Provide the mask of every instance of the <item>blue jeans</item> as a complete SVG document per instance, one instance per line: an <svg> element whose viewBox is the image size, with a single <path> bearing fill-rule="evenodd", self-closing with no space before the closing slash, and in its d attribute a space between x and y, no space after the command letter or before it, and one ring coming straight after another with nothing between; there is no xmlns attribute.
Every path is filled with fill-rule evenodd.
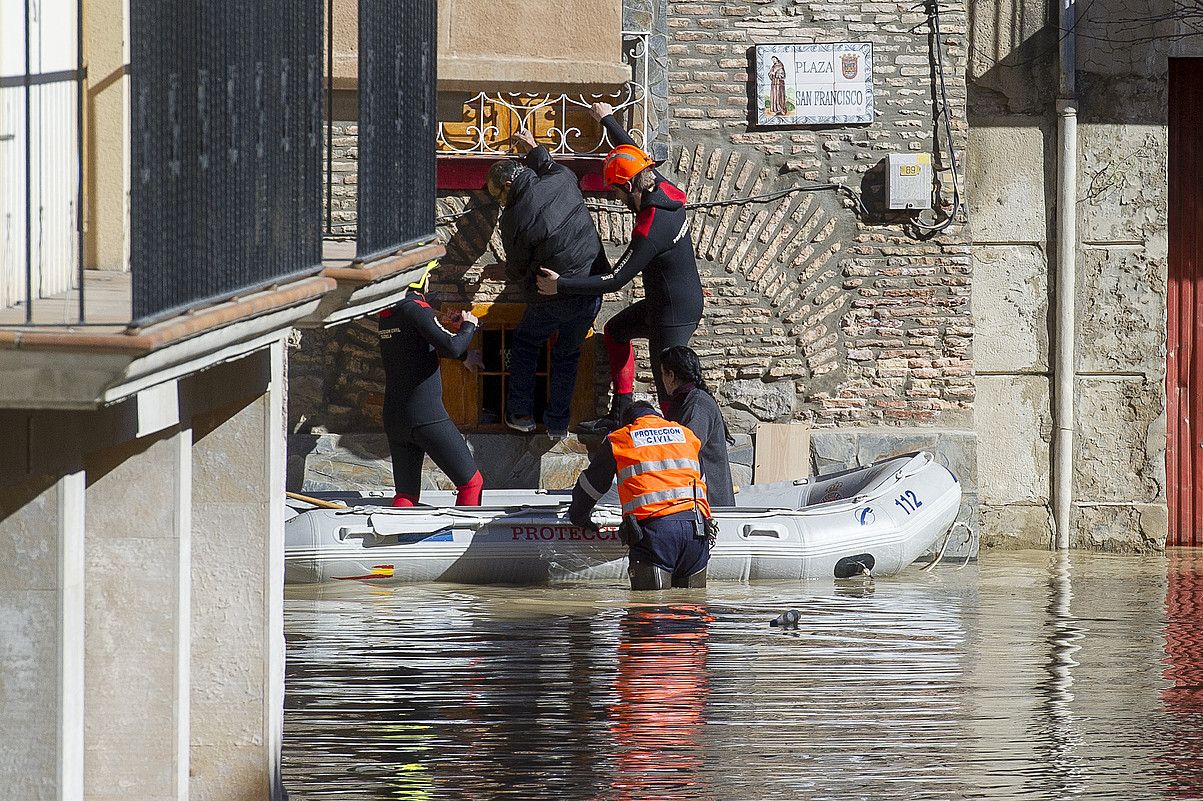
<svg viewBox="0 0 1203 801"><path fill-rule="evenodd" d="M535 376L538 360L543 344L555 334L557 338L552 347L549 383L549 397L543 421L547 428L565 430L568 424L581 347L591 325L601 306L600 296L560 295L547 300L529 304L512 337L508 389L506 403L507 413L512 417L534 415Z"/></svg>

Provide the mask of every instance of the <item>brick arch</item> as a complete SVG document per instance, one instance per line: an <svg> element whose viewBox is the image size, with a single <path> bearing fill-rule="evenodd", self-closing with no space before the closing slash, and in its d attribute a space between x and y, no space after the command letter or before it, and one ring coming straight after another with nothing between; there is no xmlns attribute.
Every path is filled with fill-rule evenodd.
<svg viewBox="0 0 1203 801"><path fill-rule="evenodd" d="M970 406L973 398L968 246L957 241L914 242L892 228L857 226L850 211L840 210L829 193L799 193L769 204L693 210L692 233L707 294L706 316L693 341L713 386L743 381L743 387L790 395L794 419L813 419L816 423L925 421ZM674 151L664 168L695 202L770 192L794 184L801 173L783 174L756 149L702 143ZM447 291L481 302L511 298L503 285L482 275L481 268L504 259L493 215L471 214L439 230L449 247L448 268L438 276ZM614 256L629 241L633 217L612 199L589 197L597 229ZM440 197L437 214L446 215L476 204L480 197L461 194ZM617 300L606 304L611 311L641 296L638 280ZM651 382L645 347L639 346L640 381ZM606 395L603 371L599 371L599 399ZM792 392L782 393L782 382L793 382Z"/></svg>
<svg viewBox="0 0 1203 801"><path fill-rule="evenodd" d="M726 302L710 303L701 337L730 342L722 348L736 361L736 369L724 371L724 378L759 378L767 383L784 379L805 383L799 387L804 398L820 387L835 387L844 376L847 351L840 323L851 307L853 296L842 288L839 264L845 233L815 193L797 193L769 203L694 210L691 233L712 293ZM676 152L673 164L692 203L767 193L790 185L756 153L754 159L741 150L699 144ZM732 313L731 301L740 305L737 313Z"/></svg>

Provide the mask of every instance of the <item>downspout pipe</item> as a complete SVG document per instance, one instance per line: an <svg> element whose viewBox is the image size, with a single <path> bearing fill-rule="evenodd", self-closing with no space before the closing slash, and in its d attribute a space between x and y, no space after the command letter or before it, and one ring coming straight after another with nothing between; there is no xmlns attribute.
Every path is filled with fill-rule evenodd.
<svg viewBox="0 0 1203 801"><path fill-rule="evenodd" d="M1054 429L1052 483L1052 507L1056 549L1069 549L1073 498L1073 439L1075 427L1075 392L1076 370L1075 311L1076 265L1078 245L1076 197L1078 152L1077 143L1076 48L1076 0L1060 0L1059 94L1057 103L1058 135L1056 251L1054 353Z"/></svg>

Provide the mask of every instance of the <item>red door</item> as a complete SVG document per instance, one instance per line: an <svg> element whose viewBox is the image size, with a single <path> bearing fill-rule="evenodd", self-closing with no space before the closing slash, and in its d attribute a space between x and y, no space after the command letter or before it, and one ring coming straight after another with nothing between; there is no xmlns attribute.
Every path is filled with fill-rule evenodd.
<svg viewBox="0 0 1203 801"><path fill-rule="evenodd" d="M1191 546L1203 545L1203 445L1201 441L1203 414L1203 298L1199 285L1203 251L1203 147L1203 58L1169 59L1169 157L1168 161L1169 195L1169 252L1167 314L1167 497L1169 508L1169 545Z"/></svg>

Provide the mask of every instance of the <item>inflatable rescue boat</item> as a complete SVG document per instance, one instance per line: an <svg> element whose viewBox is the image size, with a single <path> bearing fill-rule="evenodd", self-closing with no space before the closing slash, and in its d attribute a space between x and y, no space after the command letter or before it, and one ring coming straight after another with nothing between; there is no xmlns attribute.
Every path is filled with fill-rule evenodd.
<svg viewBox="0 0 1203 801"><path fill-rule="evenodd" d="M361 581L376 584L436 582L527 584L555 582L626 582L627 559L618 534L619 508L613 487L592 513L600 532L576 527L567 519L568 491L520 490L485 491L482 507L427 506L391 509L391 493L369 492L313 493L324 504L346 504L345 508L324 508L303 500L290 499L285 542L286 583ZM840 473L793 481L744 486L737 494L737 506L712 509L720 528L708 568L708 581L805 580L843 578L865 572L886 576L905 569L946 534L958 516L962 492L957 478L928 452L918 452ZM425 503L453 502L453 493L423 492Z"/></svg>

